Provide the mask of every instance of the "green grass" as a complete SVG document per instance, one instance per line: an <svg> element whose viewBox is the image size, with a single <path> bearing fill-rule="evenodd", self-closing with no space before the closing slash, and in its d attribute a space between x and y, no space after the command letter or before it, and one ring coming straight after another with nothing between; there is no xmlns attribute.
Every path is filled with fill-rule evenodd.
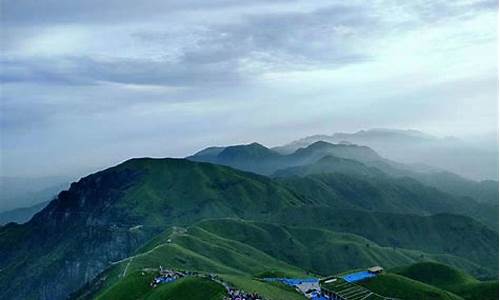
<svg viewBox="0 0 500 300"><path fill-rule="evenodd" d="M225 288L221 285L207 279L199 278L183 278L173 283L163 284L156 288L146 297L143 299L150 300L221 300L226 294Z"/></svg>
<svg viewBox="0 0 500 300"><path fill-rule="evenodd" d="M235 241L243 243L272 257L298 267L309 272L323 275L327 275L358 268L364 268L374 265L382 265L388 268L415 263L423 260L440 261L471 269L479 267L463 259L449 255L433 254L417 251L387 247L382 247L366 239L356 235L308 227L289 226L260 222L243 221L228 219L221 220L210 220L199 223L196 227L204 229L200 232L207 232L221 239Z"/></svg>
<svg viewBox="0 0 500 300"><path fill-rule="evenodd" d="M480 299L485 300L494 300L498 299L498 281L490 281L482 282L467 274L455 268L446 265L435 263L427 262L425 263L420 263L405 267L397 268L391 271L409 278L450 291L468 300Z"/></svg>
<svg viewBox="0 0 500 300"><path fill-rule="evenodd" d="M495 281L488 281L473 283L466 284L456 289L456 293L461 295L464 299L471 300L481 299L482 300L499 300L499 284L498 280Z"/></svg>
<svg viewBox="0 0 500 300"><path fill-rule="evenodd" d="M274 222L302 227L313 227L327 229L336 232L348 232L365 238L384 247L413 249L425 252L420 261L431 260L425 253L444 254L462 258L461 262L447 260L444 256L442 262L465 270L476 277L491 276L497 277L498 263L498 234L477 221L464 216L444 214L425 216L372 212L353 210L341 210L328 207L314 207L310 206L298 209L294 208L284 209L279 215L275 217Z"/></svg>
<svg viewBox="0 0 500 300"><path fill-rule="evenodd" d="M247 292L252 292L259 294L267 299L278 300L305 300L306 298L297 292L292 288L281 284L264 282L250 277L245 276L225 275L220 275L224 280L230 283L234 286Z"/></svg>
<svg viewBox="0 0 500 300"><path fill-rule="evenodd" d="M118 299L124 300L143 299L151 290L149 284L154 277L154 273L150 272L144 273L145 275L141 272L135 272L130 274L129 274L124 278L113 285L104 291L98 296L96 298L97 300Z"/></svg>
<svg viewBox="0 0 500 300"><path fill-rule="evenodd" d="M315 274L329 275L380 264L387 268L412 264L419 261L422 256L435 261L447 260L460 264L461 258L424 253L416 251L383 247L356 235L306 227L286 226L277 224L229 219L214 219L200 222L186 230L176 229L168 229L141 250L144 251L114 266L115 271L107 271L115 276L109 276L105 282L130 281L129 274L138 274L144 269L163 267L202 272L221 274L225 280L230 281L236 286L250 292L256 292L271 299L283 299L279 293L291 292L288 287L252 279L256 277L303 277L320 276ZM394 274L381 276L382 283L375 288L398 286L403 292L416 286L422 291L418 295L427 295L433 299L458 299L451 294L440 289L447 284L472 284L479 282L472 277L457 273L448 274L451 268L445 267L435 268L443 265L432 263L424 263L412 268L404 269L408 274L412 273L416 280ZM439 274L434 281L427 284L420 282L429 272ZM127 275L123 280L117 279L116 274ZM105 287L113 286L113 283L105 283ZM382 280L388 276L390 280ZM129 284L136 285L132 280Z"/></svg>
<svg viewBox="0 0 500 300"><path fill-rule="evenodd" d="M190 277L180 279L172 283L162 284L155 288L150 287L149 284L152 280L155 273L149 272L135 272L128 275L122 280L110 287L94 299L99 300L181 300L221 300L226 293L225 288L219 284L204 278Z"/></svg>
<svg viewBox="0 0 500 300"><path fill-rule="evenodd" d="M473 284L479 282L475 278L459 270L446 265L432 262L423 262L404 267L397 268L390 271L400 275L432 285L444 289L453 291L460 286L468 284Z"/></svg>
<svg viewBox="0 0 500 300"><path fill-rule="evenodd" d="M408 300L462 300L464 299L452 293L415 280L410 279L400 275L390 273L386 273L367 280L360 283L361 285L382 296L398 298Z"/></svg>

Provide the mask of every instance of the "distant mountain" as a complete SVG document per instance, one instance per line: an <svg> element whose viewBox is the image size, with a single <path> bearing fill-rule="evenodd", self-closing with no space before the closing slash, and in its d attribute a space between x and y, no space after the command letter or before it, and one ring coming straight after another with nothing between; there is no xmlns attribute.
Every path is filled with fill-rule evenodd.
<svg viewBox="0 0 500 300"><path fill-rule="evenodd" d="M383 189L383 183L389 187L400 186L403 182L408 187L413 186L410 190L418 192L411 197L426 199L415 195L425 191L430 195L435 195L435 203L447 204L448 209L443 212L459 212L478 218L493 228L498 228L498 181L486 181L478 182L470 180L449 172L439 171L429 168L422 172L422 168L396 162L384 158L368 147L351 144L333 144L322 141L317 141L304 148L300 148L291 154L280 154L256 143L245 145L232 146L224 148L209 148L187 158L196 161L203 161L230 166L239 169L272 176L283 177L333 173L348 175L353 178L345 179L350 182L359 182L359 177L372 177L367 184L361 184L366 188L375 182L382 182L377 189L384 192L377 197L370 196L367 202L378 209L382 208L373 203L372 199L382 198L387 199L396 199L384 193L391 189ZM433 138L428 136L411 131L409 136L427 140ZM315 188L317 196L323 190L323 184ZM346 203L352 202L355 195L351 194ZM430 210L426 213L434 213L443 211ZM439 192L444 192L456 197L450 197ZM429 190L428 187L433 187L440 191ZM402 209L399 203L394 209ZM420 209L411 213L422 213ZM385 131L379 134L388 135ZM330 189L326 194L331 195ZM471 199L461 199L466 197ZM448 199L447 201L438 199Z"/></svg>
<svg viewBox="0 0 500 300"><path fill-rule="evenodd" d="M371 129L367 130L363 130L353 133L335 133L332 135L314 135L297 140L283 146L274 147L273 150L285 154L293 153L295 151L300 148L306 147L311 144L318 141L324 141L332 143L357 143L373 147L366 141L371 141L377 143L397 143L418 142L437 141L438 138L416 130L383 129Z"/></svg>
<svg viewBox="0 0 500 300"><path fill-rule="evenodd" d="M54 197L61 191L69 186L70 179L65 177L50 177L30 178L12 177L0 176L0 211L12 210L18 208L22 208L31 206L51 200Z"/></svg>
<svg viewBox="0 0 500 300"><path fill-rule="evenodd" d="M349 143L368 146L385 158L416 166L420 165L426 168L430 166L436 169L447 170L465 177L477 180L491 179L498 180L498 143L497 136L464 140L452 137L437 137L415 130L381 129L370 129L351 133L335 133L331 135L316 135L300 139L283 146L273 148L271 149L283 154L289 154L299 149L318 141L324 141L332 143Z"/></svg>
<svg viewBox="0 0 500 300"><path fill-rule="evenodd" d="M304 148L301 148L290 154L284 155L276 152L257 143L245 145L230 146L225 148L221 151L213 151L214 148L208 148L188 157L189 160L214 163L224 165L243 170L265 175L269 175L280 169L313 163L327 155L346 159L357 160L363 162L383 159L378 154L368 147L362 146L343 144L334 144L318 141Z"/></svg>
<svg viewBox="0 0 500 300"><path fill-rule="evenodd" d="M353 175L359 177L385 176L386 174L376 168L367 166L359 161L341 158L334 156L328 155L311 164L281 169L274 172L273 177L285 177L298 176L302 177L315 174L340 174Z"/></svg>
<svg viewBox="0 0 500 300"><path fill-rule="evenodd" d="M19 224L27 222L33 215L40 211L46 206L47 206L50 201L45 201L47 202L42 202L35 205L29 207L19 208L4 212L0 212L0 226L11 222L19 223Z"/></svg>
<svg viewBox="0 0 500 300"><path fill-rule="evenodd" d="M246 171L250 171L261 174L268 174L274 171L280 164L281 155L273 151L258 143L254 143L246 145L240 145L230 146L222 148L218 147L211 147L203 150L187 158L191 160L214 163L229 166Z"/></svg>

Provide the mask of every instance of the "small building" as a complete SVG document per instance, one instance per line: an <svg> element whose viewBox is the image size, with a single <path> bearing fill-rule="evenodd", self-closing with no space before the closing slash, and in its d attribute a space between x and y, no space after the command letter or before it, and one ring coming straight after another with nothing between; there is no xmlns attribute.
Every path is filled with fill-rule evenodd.
<svg viewBox="0 0 500 300"><path fill-rule="evenodd" d="M375 266L371 267L367 269L368 271L369 272L373 274L377 274L382 273L384 269L382 268L384 267L378 266Z"/></svg>

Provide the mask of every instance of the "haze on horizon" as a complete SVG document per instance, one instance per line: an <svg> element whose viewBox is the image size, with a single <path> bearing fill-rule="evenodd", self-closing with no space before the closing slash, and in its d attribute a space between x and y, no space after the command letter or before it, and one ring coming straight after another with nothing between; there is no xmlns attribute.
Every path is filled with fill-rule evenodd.
<svg viewBox="0 0 500 300"><path fill-rule="evenodd" d="M1 93L0 121L1 139L0 175L5 176L42 176L65 175L107 166L131 157L154 156L184 157L210 145L226 145L257 141L268 146L280 145L308 135L355 131L374 127L416 129L439 136L478 137L494 137L491 146L497 152L498 106L497 45L497 1L462 0L458 1L313 1L152 1L82 1L0 1L1 39L0 67Z"/></svg>

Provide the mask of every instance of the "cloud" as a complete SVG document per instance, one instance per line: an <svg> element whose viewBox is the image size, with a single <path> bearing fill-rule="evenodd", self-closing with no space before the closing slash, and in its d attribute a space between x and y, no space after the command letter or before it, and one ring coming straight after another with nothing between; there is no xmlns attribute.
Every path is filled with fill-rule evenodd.
<svg viewBox="0 0 500 300"><path fill-rule="evenodd" d="M53 29L43 35L31 40L28 51L29 57L12 54L2 61L4 71L1 79L5 82L26 81L50 83L84 84L94 84L101 81L122 83L185 86L216 84L235 84L243 80L249 80L267 71L309 69L327 66L339 66L369 60L361 51L357 51L348 41L352 39L360 39L367 34L367 29L375 23L359 8L343 6L332 6L307 13L277 13L246 16L236 23L210 25L193 27L189 33L190 38L186 38L186 29L164 31L147 29L117 34L115 38L132 39L125 43L124 52L132 53L132 58L119 52L113 56L114 52L110 47L96 52L91 50L78 53L78 47L86 48L91 43L100 38L103 45L117 30L111 30L109 34L92 36L74 27ZM148 45L134 51L127 49L130 45L141 44ZM144 48L156 49L151 52ZM104 57L99 52L108 53Z"/></svg>
<svg viewBox="0 0 500 300"><path fill-rule="evenodd" d="M409 122L427 129L438 123L449 134L482 120L473 130L484 131L492 127L494 116L488 112L496 103L496 88L489 80L496 77L496 33L497 1L360 0L346 1L238 1L234 0L206 1L115 0L57 1L1 0L0 61L1 102L0 125L5 171L44 174L56 158L61 169L75 168L75 156L82 164L107 164L116 152L120 159L135 155L180 155L209 144L248 142L257 140L274 144L309 134L361 128L365 126L407 126ZM470 110L470 115L459 113L460 107L471 103L472 99L480 101L480 108ZM43 165L33 168L37 161L44 161ZM470 92L476 88L482 91L477 94ZM42 145L43 151L32 145Z"/></svg>

